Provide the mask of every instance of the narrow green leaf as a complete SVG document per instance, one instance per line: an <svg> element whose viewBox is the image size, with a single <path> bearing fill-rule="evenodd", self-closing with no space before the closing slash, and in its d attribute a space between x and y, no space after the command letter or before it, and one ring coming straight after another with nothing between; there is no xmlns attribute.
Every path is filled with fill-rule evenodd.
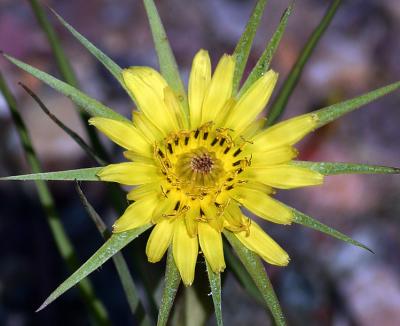
<svg viewBox="0 0 400 326"><path fill-rule="evenodd" d="M340 240L353 245L364 249L370 251L372 254L373 252L371 249L359 242L351 238L332 228L322 223L307 215L292 208L294 215L294 222L316 230L329 235Z"/></svg>
<svg viewBox="0 0 400 326"><path fill-rule="evenodd" d="M302 167L304 167L320 173L324 175L350 174L400 174L400 168L391 167L374 165L362 164L351 163L331 162L321 162L299 161L292 161L292 164Z"/></svg>
<svg viewBox="0 0 400 326"><path fill-rule="evenodd" d="M260 292L255 284L253 280L236 255L233 254L231 247L224 242L224 254L228 269L231 271L246 291L248 293L259 303L263 303L263 298Z"/></svg>
<svg viewBox="0 0 400 326"><path fill-rule="evenodd" d="M38 105L47 116L65 132L91 157L100 165L105 165L105 163L94 151L78 134L68 127L53 114L49 110L35 93L25 85L21 82L19 83L26 92L35 100Z"/></svg>
<svg viewBox="0 0 400 326"><path fill-rule="evenodd" d="M207 261L206 260L207 272L209 280L214 307L217 324L219 326L223 326L222 310L221 301L221 282L220 273L214 273L211 268Z"/></svg>
<svg viewBox="0 0 400 326"><path fill-rule="evenodd" d="M82 92L66 83L17 59L5 54L3 54L5 58L23 70L24 70L45 83L54 89L58 91L71 99L74 103L78 105L84 109L92 116L98 116L117 120L122 121L130 121L124 117L96 100L88 96Z"/></svg>
<svg viewBox="0 0 400 326"><path fill-rule="evenodd" d="M181 280L179 272L174 261L172 252L172 248L169 248L167 258L165 278L165 283L160 306L157 324L157 326L166 326L168 321L169 315L171 311Z"/></svg>
<svg viewBox="0 0 400 326"><path fill-rule="evenodd" d="M307 41L298 58L290 72L287 78L284 82L272 105L267 117L267 125L269 126L275 123L276 121L284 111L290 97L300 78L305 65L308 61L312 54L320 39L330 24L335 14L341 3L341 0L332 0L330 5L318 26L315 29Z"/></svg>
<svg viewBox="0 0 400 326"><path fill-rule="evenodd" d="M278 27L274 33L266 48L257 62L255 66L250 73L244 84L240 90L238 97L239 97L258 79L268 70L273 57L277 49L284 34L288 21L288 19L293 10L294 4L293 2L284 12L279 23Z"/></svg>
<svg viewBox="0 0 400 326"><path fill-rule="evenodd" d="M62 258L70 270L76 269L78 265L78 260L73 246L62 224L55 205L54 200L48 187L46 182L42 180L35 181L40 203L46 215L48 224L57 248ZM0 90L3 95L7 103L18 132L23 149L28 163L34 173L41 173L41 166L32 144L29 133L23 120L18 111L16 101L6 84L6 83L0 71ZM101 301L97 298L90 280L81 280L78 286L83 299L95 321L100 325L109 325L110 323L107 312Z"/></svg>
<svg viewBox="0 0 400 326"><path fill-rule="evenodd" d="M163 25L153 0L143 0L146 12L149 22L154 43L158 58L161 73L169 85L174 91L182 105L186 118L188 118L188 107L186 94L176 61Z"/></svg>
<svg viewBox="0 0 400 326"><path fill-rule="evenodd" d="M255 36L261 20L267 1L268 0L258 0L246 25L245 29L238 42L235 49L233 54L236 62L234 75L233 80L233 94L237 93L243 74L253 42Z"/></svg>
<svg viewBox="0 0 400 326"><path fill-rule="evenodd" d="M140 300L137 290L127 264L121 252L117 252L112 258L116 268L126 297L130 308L131 312L141 326L151 326L151 321L147 315L143 305ZM98 230L104 239L108 239L112 234L94 208L87 199L77 181L75 187L82 204L89 216L95 224Z"/></svg>
<svg viewBox="0 0 400 326"><path fill-rule="evenodd" d="M98 61L102 63L105 68L113 75L130 96L134 96L130 92L126 87L123 81L122 76L122 68L117 64L109 57L86 38L82 35L67 22L54 10L50 9L57 18L68 31L88 50Z"/></svg>
<svg viewBox="0 0 400 326"><path fill-rule="evenodd" d="M98 173L102 167L94 167L92 168L87 168L71 170L60 171L52 172L38 173L22 175L4 177L0 178L0 181L17 180L21 181L34 180L41 180L64 181L76 181L74 180L83 181L101 181L97 176L97 172Z"/></svg>
<svg viewBox="0 0 400 326"><path fill-rule="evenodd" d="M319 120L318 127L321 127L330 122L337 119L342 116L371 102L400 88L400 82L396 82L389 85L380 88L355 98L323 108L314 112L317 116Z"/></svg>
<svg viewBox="0 0 400 326"><path fill-rule="evenodd" d="M277 297L261 260L256 254L245 247L231 231L224 230L223 233L236 252L239 258L251 276L260 291L267 306L271 312L271 313L277 326L282 326L286 325L285 318L283 314Z"/></svg>
<svg viewBox="0 0 400 326"><path fill-rule="evenodd" d="M37 310L38 311L42 310L64 293L99 267L142 233L152 226L148 223L147 225L125 232L113 234L87 261L66 280L59 286L52 293Z"/></svg>

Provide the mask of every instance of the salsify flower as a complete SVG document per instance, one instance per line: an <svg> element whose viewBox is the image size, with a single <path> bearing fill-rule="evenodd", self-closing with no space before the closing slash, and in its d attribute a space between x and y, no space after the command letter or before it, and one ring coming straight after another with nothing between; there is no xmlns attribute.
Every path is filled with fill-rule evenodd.
<svg viewBox="0 0 400 326"><path fill-rule="evenodd" d="M123 82L135 99L138 111L133 113L132 123L100 117L91 118L89 123L95 126L114 142L125 149L124 156L130 161L106 166L97 175L102 180L136 187L128 193L127 199L133 201L113 227L113 232L123 232L151 223L155 225L147 242L146 253L150 262L159 262L168 248L172 243L173 257L185 285L191 285L194 279L196 262L200 248L213 272L222 272L225 266L221 232L225 229L230 231L249 249L271 264L285 266L289 261L288 254L249 217L249 212L271 222L289 225L293 219L293 211L272 197L276 189L286 189L318 185L323 182L323 174L290 163L298 155L293 145L317 127L318 117L313 114L306 114L284 121L266 129L262 128L264 120L259 118L272 93L278 77L276 72L269 70L256 81L238 98L232 96L232 86L235 63L234 56L223 55L212 75L210 59L207 51L201 49L194 58L190 75L188 89L189 116L184 113L181 101L157 70L147 67L133 67L123 70Z"/></svg>

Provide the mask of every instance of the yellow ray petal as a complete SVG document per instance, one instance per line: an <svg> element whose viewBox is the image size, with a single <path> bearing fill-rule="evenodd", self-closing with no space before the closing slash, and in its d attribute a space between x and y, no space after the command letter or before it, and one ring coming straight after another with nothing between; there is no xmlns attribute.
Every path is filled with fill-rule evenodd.
<svg viewBox="0 0 400 326"><path fill-rule="evenodd" d="M276 200L267 195L267 194L255 189L247 188L244 185L239 187L235 187L231 192L231 196L236 200L243 205L249 210L260 217L275 223L282 224L290 224L293 219L293 212L288 208Z"/></svg>
<svg viewBox="0 0 400 326"><path fill-rule="evenodd" d="M192 67L189 80L188 92L188 96L190 112L190 127L194 129L200 126L201 122L202 108L204 97L209 85L211 78L211 65L209 56L208 52L204 50L200 50L195 56L193 60Z"/></svg>
<svg viewBox="0 0 400 326"><path fill-rule="evenodd" d="M175 221L163 220L154 227L151 233L147 242L146 248L146 252L149 262L154 263L160 261L169 246L171 242L174 228Z"/></svg>
<svg viewBox="0 0 400 326"><path fill-rule="evenodd" d="M89 124L93 125L102 132L115 143L122 147L142 154L146 156L152 156L152 149L151 145L139 131L138 129L134 127L132 123L120 121L99 117L95 117L90 119L89 120Z"/></svg>
<svg viewBox="0 0 400 326"><path fill-rule="evenodd" d="M258 133L259 133L265 124L266 122L266 118L261 118L256 120L255 120L251 123L243 130L239 136L244 137L242 138L246 140L251 139Z"/></svg>
<svg viewBox="0 0 400 326"><path fill-rule="evenodd" d="M123 163L111 164L105 167L99 171L97 175L102 181L115 182L126 185L137 185L147 183L155 182L161 178L159 170L155 165L150 165L141 163L131 162L125 162Z"/></svg>
<svg viewBox="0 0 400 326"><path fill-rule="evenodd" d="M218 273L222 272L226 267L224 259L222 240L221 233L217 231L206 222L200 222L198 225L198 233L199 241L201 249L205 256L213 271L213 272Z"/></svg>
<svg viewBox="0 0 400 326"><path fill-rule="evenodd" d="M299 141L310 132L316 128L318 120L317 116L313 114L305 114L279 123L269 128L255 136L252 140L252 144L246 147L245 151L255 152L258 151L267 151L280 146L293 145Z"/></svg>
<svg viewBox="0 0 400 326"><path fill-rule="evenodd" d="M235 233L236 237L249 249L256 253L267 262L274 265L282 266L286 266L289 262L289 257L287 253L270 237L253 221L252 222L249 228L249 231L246 235L246 232L241 232Z"/></svg>
<svg viewBox="0 0 400 326"><path fill-rule="evenodd" d="M232 109L225 122L225 127L233 129L236 133L240 134L242 132L252 123L265 107L270 97L278 79L278 74L271 70L270 70L255 82L240 98L236 105Z"/></svg>
<svg viewBox="0 0 400 326"><path fill-rule="evenodd" d="M122 74L124 82L128 89L133 93L139 108L149 120L153 122L155 126L159 127L166 135L170 132L178 130L179 128L175 115L164 103L164 90L168 85L162 76L154 69L147 67L132 67L123 70Z"/></svg>
<svg viewBox="0 0 400 326"><path fill-rule="evenodd" d="M293 159L298 155L298 151L294 148L290 146L283 146L272 150L264 152L256 152L252 154L251 159L251 167L268 167L272 165L280 164L289 162Z"/></svg>
<svg viewBox="0 0 400 326"><path fill-rule="evenodd" d="M323 183L324 177L322 174L308 169L290 165L274 165L276 166L256 167L247 168L245 177L254 180L256 180L265 184L276 188L287 189L302 187L319 185Z"/></svg>
<svg viewBox="0 0 400 326"><path fill-rule="evenodd" d="M193 283L197 258L198 254L198 239L190 237L188 233L183 219L178 219L176 223L173 238L173 252L174 260L179 271L184 284L189 287Z"/></svg>
<svg viewBox="0 0 400 326"><path fill-rule="evenodd" d="M182 106L181 102L178 101L178 99L172 89L169 86L164 89L164 102L167 107L174 113L176 121L177 121L180 129L188 129L189 125L185 115L184 115Z"/></svg>
<svg viewBox="0 0 400 326"><path fill-rule="evenodd" d="M155 196L149 196L137 201L129 206L125 211L123 215L114 223L113 228L113 232L116 233L126 231L132 229L137 228L146 224L150 223L151 219L152 213L158 202L157 197Z"/></svg>
<svg viewBox="0 0 400 326"><path fill-rule="evenodd" d="M132 190L128 193L127 198L128 200L137 201L142 199L148 196L159 194L161 189L160 190L160 185L157 181L157 183L149 183L141 185Z"/></svg>
<svg viewBox="0 0 400 326"><path fill-rule="evenodd" d="M198 221L200 217L200 208L198 207L191 207L187 212L185 215L185 222L187 230L190 236L193 237L197 236L198 230Z"/></svg>
<svg viewBox="0 0 400 326"><path fill-rule="evenodd" d="M142 112L133 112L132 114L133 122L134 126L143 134L150 144L154 144L154 142L158 141L164 138L162 131L158 128L148 119L146 117Z"/></svg>
<svg viewBox="0 0 400 326"><path fill-rule="evenodd" d="M233 232L237 232L245 230L248 230L249 220L241 211L238 204L236 202L232 201L231 201L224 211L223 218L224 216L224 227Z"/></svg>
<svg viewBox="0 0 400 326"><path fill-rule="evenodd" d="M232 95L232 85L233 77L235 66L235 61L233 57L225 54L220 60L217 66L205 96L202 108L202 124L210 121L214 121L215 117L219 114L221 110Z"/></svg>

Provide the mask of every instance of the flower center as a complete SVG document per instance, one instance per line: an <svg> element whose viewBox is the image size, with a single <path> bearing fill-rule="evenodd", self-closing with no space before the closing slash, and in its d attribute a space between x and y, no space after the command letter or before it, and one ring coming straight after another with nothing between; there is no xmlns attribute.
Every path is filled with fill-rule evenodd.
<svg viewBox="0 0 400 326"><path fill-rule="evenodd" d="M243 182L238 177L250 163L250 160L241 154L246 142L239 137L238 143L232 139L230 135L230 130L218 128L213 128L212 124L208 123L195 130L189 131L180 131L170 135L155 145L154 152L156 158L159 162L162 174L165 176L167 182L161 186L167 195L170 190L175 190L183 194L186 198L203 200L206 196L217 202L217 197L225 190L229 191L237 184Z"/></svg>
<svg viewBox="0 0 400 326"><path fill-rule="evenodd" d="M190 165L193 171L194 172L206 174L210 173L214 164L213 160L212 159L208 153L203 153L202 155L194 156L191 160Z"/></svg>

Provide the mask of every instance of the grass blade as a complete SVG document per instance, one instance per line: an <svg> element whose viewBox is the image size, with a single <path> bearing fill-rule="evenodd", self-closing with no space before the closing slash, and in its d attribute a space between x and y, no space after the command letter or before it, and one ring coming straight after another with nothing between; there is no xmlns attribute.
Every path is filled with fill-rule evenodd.
<svg viewBox="0 0 400 326"><path fill-rule="evenodd" d="M342 116L363 106L381 97L399 89L400 87L400 82L396 82L377 89L367 93L355 98L323 108L314 112L317 116L319 120L318 127L321 127L328 123L337 119Z"/></svg>
<svg viewBox="0 0 400 326"><path fill-rule="evenodd" d="M126 297L132 314L140 326L150 326L152 323L147 315L143 305L140 300L137 290L127 264L121 252L117 252L112 258L116 268ZM87 199L77 181L75 187L81 202L89 216L95 224L98 230L104 239L108 239L112 235L101 218Z"/></svg>
<svg viewBox="0 0 400 326"><path fill-rule="evenodd" d="M0 181L9 181L13 180L18 181L26 181L30 180L39 181L45 181L43 180L52 181L101 181L97 176L97 172L98 173L102 167L95 167L91 168L85 168L81 169L69 170L62 171L38 173L22 175L4 177L0 178Z"/></svg>
<svg viewBox="0 0 400 326"><path fill-rule="evenodd" d="M42 310L64 293L98 268L128 244L149 228L152 226L148 223L147 225L125 232L113 234L86 262L59 286L54 290L51 294L37 310L38 311Z"/></svg>
<svg viewBox="0 0 400 326"><path fill-rule="evenodd" d="M400 174L400 168L391 167L374 165L362 164L351 163L331 162L321 162L299 161L292 161L292 164L302 167L304 167L320 173L324 175L350 174Z"/></svg>
<svg viewBox="0 0 400 326"><path fill-rule="evenodd" d="M239 92L238 97L239 97L258 79L268 70L273 57L279 45L285 31L288 21L288 19L293 10L294 4L292 3L284 12L277 28L263 53L250 73L247 79L242 87Z"/></svg>
<svg viewBox="0 0 400 326"><path fill-rule="evenodd" d="M181 277L174 261L172 251L172 247L168 251L166 267L165 279L165 283L160 306L157 324L157 326L166 326L168 321L169 315L171 311L179 286L181 281Z"/></svg>
<svg viewBox="0 0 400 326"><path fill-rule="evenodd" d="M341 0L332 0L330 5L318 26L315 29L309 38L289 74L287 78L284 82L277 96L272 105L267 117L267 125L269 126L276 122L276 121L284 111L288 101L301 75L305 65L308 61L320 39L328 27L332 20L341 3Z"/></svg>
<svg viewBox="0 0 400 326"><path fill-rule="evenodd" d="M97 116L123 121L130 121L124 117L96 100L88 96L74 87L52 76L29 65L17 59L5 54L2 55L12 63L45 83L54 89L58 91L68 97L76 104L82 108L86 110L86 112L92 116Z"/></svg>
<svg viewBox="0 0 400 326"><path fill-rule="evenodd" d="M276 325L281 326L286 325L285 318L283 314L277 297L261 260L256 254L245 247L236 237L231 231L223 230L224 234L228 241L234 249L242 263L250 274L262 295L265 303L271 312Z"/></svg>
<svg viewBox="0 0 400 326"><path fill-rule="evenodd" d="M168 83L169 85L174 91L182 105L186 118L188 118L188 107L185 89L181 79L178 67L163 25L153 0L143 0L146 12L149 22L154 43L158 58L161 73Z"/></svg>
<svg viewBox="0 0 400 326"><path fill-rule="evenodd" d="M371 249L359 242L328 226L303 213L296 210L292 208L294 215L294 222L316 230L329 235L335 238L345 242L361 248L373 253Z"/></svg>
<svg viewBox="0 0 400 326"><path fill-rule="evenodd" d="M21 85L24 90L35 100L38 105L47 116L65 132L92 158L100 165L105 165L105 163L94 151L78 134L68 127L53 114L49 110L35 93L20 81L19 85Z"/></svg>
<svg viewBox="0 0 400 326"><path fill-rule="evenodd" d="M211 291L214 307L215 314L217 323L218 326L223 326L222 312L221 301L221 282L220 273L214 273L211 268L207 261L206 262L207 272L209 280Z"/></svg>
<svg viewBox="0 0 400 326"><path fill-rule="evenodd" d="M37 180L36 185L40 202L46 214L49 227L60 255L67 265L69 269L74 270L78 265L78 260L71 242L65 231L57 212L53 198L46 183L42 180ZM17 129L26 158L33 172L40 173L41 169L40 163L36 155L27 129L22 118L17 109L17 103L9 90L3 77L0 72L0 90L4 96L9 107L12 117ZM92 286L89 280L82 280L79 284L79 289L83 299L93 317L99 325L109 325L110 323L107 312L101 302L97 299Z"/></svg>
<svg viewBox="0 0 400 326"><path fill-rule="evenodd" d="M236 46L233 54L235 58L236 62L234 75L233 80L233 94L236 94L239 88L240 82L242 78L244 70L246 66L251 48L253 43L254 38L258 29L267 1L268 0L258 0L246 25L245 29L238 42Z"/></svg>

